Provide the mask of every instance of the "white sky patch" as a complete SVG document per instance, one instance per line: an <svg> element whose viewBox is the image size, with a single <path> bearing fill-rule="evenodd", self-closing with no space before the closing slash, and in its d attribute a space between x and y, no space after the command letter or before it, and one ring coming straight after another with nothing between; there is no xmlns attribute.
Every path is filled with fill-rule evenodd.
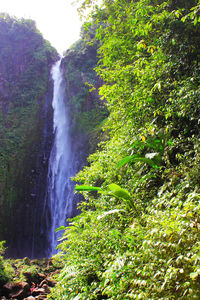
<svg viewBox="0 0 200 300"><path fill-rule="evenodd" d="M53 46L61 53L69 48L73 43L79 39L81 24L77 11L77 7L71 4L73 0L0 0L0 13L5 12L11 15L21 18L29 18L35 20L38 29L42 34L45 39L49 40L52 46Z"/></svg>

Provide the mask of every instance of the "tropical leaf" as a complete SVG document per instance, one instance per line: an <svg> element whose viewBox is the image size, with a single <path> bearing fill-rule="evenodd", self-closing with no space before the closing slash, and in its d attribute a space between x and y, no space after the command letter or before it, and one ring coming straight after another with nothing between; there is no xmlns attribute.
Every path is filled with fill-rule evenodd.
<svg viewBox="0 0 200 300"><path fill-rule="evenodd" d="M64 226L62 226L60 227L56 229L55 228L55 232L62 231L60 230L65 230L67 228Z"/></svg>
<svg viewBox="0 0 200 300"><path fill-rule="evenodd" d="M125 157L119 162L117 166L118 166L118 168L124 165L132 160L132 156L128 156L126 157Z"/></svg>
<svg viewBox="0 0 200 300"><path fill-rule="evenodd" d="M144 157L145 156L142 156L136 155L132 157L132 160L135 162L141 162L145 163L154 168L158 168L158 166L152 159Z"/></svg>
<svg viewBox="0 0 200 300"><path fill-rule="evenodd" d="M76 186L75 189L77 191L99 191L102 189L100 187L96 187L84 185L79 185L81 186Z"/></svg>
<svg viewBox="0 0 200 300"><path fill-rule="evenodd" d="M117 198L122 198L126 200L130 200L131 199L131 195L124 189L119 186L120 185L114 184L110 184L108 187L114 196L119 197Z"/></svg>

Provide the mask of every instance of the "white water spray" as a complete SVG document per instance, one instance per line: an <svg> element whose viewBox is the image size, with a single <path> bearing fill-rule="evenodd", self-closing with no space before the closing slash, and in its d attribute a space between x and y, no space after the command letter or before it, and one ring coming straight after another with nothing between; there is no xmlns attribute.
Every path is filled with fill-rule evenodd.
<svg viewBox="0 0 200 300"><path fill-rule="evenodd" d="M71 145L69 133L69 109L66 102L65 87L63 80L63 76L61 68L61 59L52 67L52 76L54 83L53 103L52 104L54 112L53 122L54 132L54 143L50 154L48 176L48 185L47 198L50 214L50 228L49 232L50 248L50 255L55 254L56 252L57 240L59 236L55 231L55 229L66 224L66 218L71 217L73 212L73 190L74 184L70 181L70 177L73 175L73 165Z"/></svg>

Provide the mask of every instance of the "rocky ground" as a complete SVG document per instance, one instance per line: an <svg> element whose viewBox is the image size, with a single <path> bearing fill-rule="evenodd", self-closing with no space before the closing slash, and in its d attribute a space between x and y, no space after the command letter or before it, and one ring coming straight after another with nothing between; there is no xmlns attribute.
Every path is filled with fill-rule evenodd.
<svg viewBox="0 0 200 300"><path fill-rule="evenodd" d="M31 260L27 258L22 259L24 260L10 260L9 263L11 267L12 277L10 281L0 285L0 300L14 299L38 300L47 299L47 296L50 292L51 288L55 286L56 282L54 278L59 271L61 267L60 263L56 262L52 259Z"/></svg>

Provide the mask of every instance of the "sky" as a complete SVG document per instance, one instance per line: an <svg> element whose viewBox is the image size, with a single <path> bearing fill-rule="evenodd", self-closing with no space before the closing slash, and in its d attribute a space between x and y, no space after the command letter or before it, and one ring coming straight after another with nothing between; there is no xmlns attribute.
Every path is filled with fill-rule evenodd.
<svg viewBox="0 0 200 300"><path fill-rule="evenodd" d="M72 5L73 0L0 0L0 13L5 12L13 16L27 18L35 20L38 30L42 33L43 37L49 41L58 51L61 54L69 48L73 43L79 39L80 30L81 24L77 11L77 7L74 5Z"/></svg>

